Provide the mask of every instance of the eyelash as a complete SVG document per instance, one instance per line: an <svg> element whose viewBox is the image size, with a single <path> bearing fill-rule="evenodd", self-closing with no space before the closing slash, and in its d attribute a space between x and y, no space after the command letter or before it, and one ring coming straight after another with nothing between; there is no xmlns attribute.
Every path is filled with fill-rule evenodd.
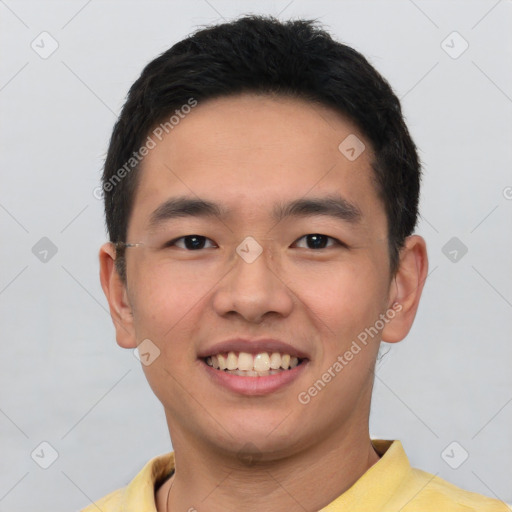
<svg viewBox="0 0 512 512"><path fill-rule="evenodd" d="M302 236L295 241L294 244L298 241L303 239L309 236L318 236L325 237L335 242L330 246L319 248L321 249L311 249L309 250L317 251L338 245L342 247L349 248L346 244L333 237L332 237L318 233L311 233ZM179 240L183 240L190 237L201 238L207 240L211 240L205 236L192 234L180 237L167 242L164 246L166 248L174 246ZM187 249L186 247L182 247L182 249L192 252L198 251L204 248L193 250Z"/></svg>

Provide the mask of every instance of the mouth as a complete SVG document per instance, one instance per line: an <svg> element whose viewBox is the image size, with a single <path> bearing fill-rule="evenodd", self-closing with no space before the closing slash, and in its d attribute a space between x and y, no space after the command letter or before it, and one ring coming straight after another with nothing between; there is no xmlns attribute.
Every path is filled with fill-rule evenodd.
<svg viewBox="0 0 512 512"><path fill-rule="evenodd" d="M254 396L263 396L288 389L306 371L311 356L299 348L281 340L268 338L262 339L233 338L212 345L199 351L197 355L197 360L214 388L239 395Z"/></svg>
<svg viewBox="0 0 512 512"><path fill-rule="evenodd" d="M246 352L238 352L231 351L215 354L201 358L205 364L214 369L224 373L241 377L266 377L291 371L298 366L304 364L306 358L299 358L286 353L276 352L261 352L254 354Z"/></svg>

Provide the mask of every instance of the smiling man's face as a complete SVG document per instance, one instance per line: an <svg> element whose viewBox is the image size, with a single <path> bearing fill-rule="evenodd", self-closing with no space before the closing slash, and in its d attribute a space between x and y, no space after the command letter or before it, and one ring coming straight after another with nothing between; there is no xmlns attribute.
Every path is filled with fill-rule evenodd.
<svg viewBox="0 0 512 512"><path fill-rule="evenodd" d="M245 447L268 459L288 456L328 438L366 436L375 361L381 337L395 342L406 334L413 319L402 322L398 316L385 324L384 331L366 341L350 360L339 361L364 329L373 327L399 297L395 281L390 277L386 214L372 179L372 151L369 143L353 124L328 108L294 99L245 94L202 102L151 150L144 160L129 223L127 242L144 244L126 249L127 287L119 283L117 339L121 347L134 347L148 338L161 352L149 366L142 366L151 387L164 406L174 446L186 440L233 455ZM351 162L337 147L352 133L367 146L360 156ZM188 214L175 215L186 199L217 204L217 208L188 207ZM222 370L223 365L261 370L261 375ZM315 395L308 390L330 369L330 377ZM305 199L332 206L331 211L317 212ZM285 368L289 354L294 369L276 369L282 364ZM290 209L287 204L303 201Z"/></svg>

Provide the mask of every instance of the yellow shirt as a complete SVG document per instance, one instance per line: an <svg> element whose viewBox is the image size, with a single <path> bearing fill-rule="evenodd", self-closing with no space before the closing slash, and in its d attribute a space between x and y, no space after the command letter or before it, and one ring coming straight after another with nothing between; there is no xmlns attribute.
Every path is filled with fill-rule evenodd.
<svg viewBox="0 0 512 512"><path fill-rule="evenodd" d="M504 502L462 489L434 475L411 467L400 440L372 440L372 444L381 457L379 461L372 466L345 492L318 512L348 512L353 511L374 512L507 512L511 510ZM111 493L81 511L86 512L156 512L155 499L155 490L168 476L174 468L174 452L152 458L127 486Z"/></svg>

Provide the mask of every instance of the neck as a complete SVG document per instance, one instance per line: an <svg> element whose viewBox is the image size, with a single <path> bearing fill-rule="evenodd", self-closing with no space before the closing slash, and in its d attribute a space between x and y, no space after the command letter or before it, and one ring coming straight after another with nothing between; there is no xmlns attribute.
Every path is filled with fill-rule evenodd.
<svg viewBox="0 0 512 512"><path fill-rule="evenodd" d="M193 443L174 432L173 438L176 466L175 475L161 486L156 495L157 512L171 512L175 510L199 510L206 509L212 512L230 510L290 512L321 509L351 487L380 458L372 446L367 428L340 433L328 443L318 443L299 453L279 460L257 461L251 464L244 463L235 457L224 456L197 441ZM166 500L171 484L172 488L167 506Z"/></svg>

